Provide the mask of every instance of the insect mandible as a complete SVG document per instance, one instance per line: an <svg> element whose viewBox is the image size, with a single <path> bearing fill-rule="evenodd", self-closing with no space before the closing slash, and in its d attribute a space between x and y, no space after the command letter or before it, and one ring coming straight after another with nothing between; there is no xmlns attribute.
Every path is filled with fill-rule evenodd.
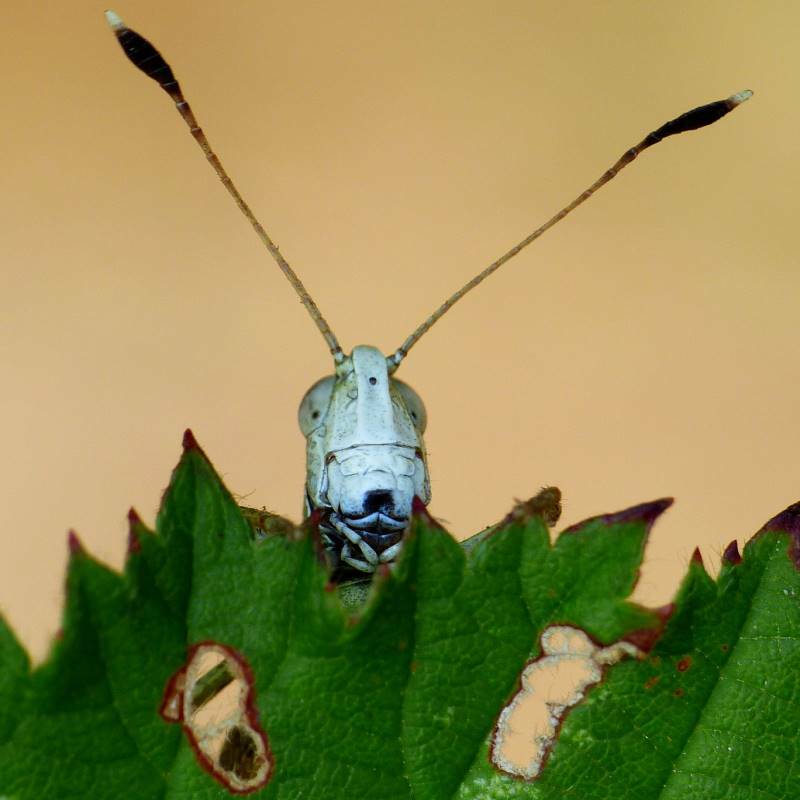
<svg viewBox="0 0 800 800"><path fill-rule="evenodd" d="M472 289L590 197L647 148L669 136L709 125L730 112L753 94L749 89L691 110L657 128L628 150L578 197L470 280L432 313L393 353L387 357L377 348L360 344L347 356L330 327L298 277L247 205L211 148L167 62L146 38L128 28L114 11L106 11L106 18L128 58L167 92L214 170L306 307L327 344L334 361L334 373L314 383L300 402L299 425L307 441L305 512L320 511L320 529L332 568L340 573L373 573L380 564L392 563L399 553L410 520L414 496L427 506L431 496L425 446L426 413L421 399L410 386L393 376L411 348L447 310Z"/></svg>

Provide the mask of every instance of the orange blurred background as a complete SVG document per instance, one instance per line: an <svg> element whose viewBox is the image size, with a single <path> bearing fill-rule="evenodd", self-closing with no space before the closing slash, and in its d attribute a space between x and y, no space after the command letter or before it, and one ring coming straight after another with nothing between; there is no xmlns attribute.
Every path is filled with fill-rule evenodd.
<svg viewBox="0 0 800 800"><path fill-rule="evenodd" d="M565 492L564 524L669 494L678 502L655 527L636 598L652 604L669 600L696 544L713 571L728 540L748 538L767 519L800 497L800 371L798 321L800 274L795 249L800 171L798 91L800 6L789 3L547 3L189 2L136 0L115 8L128 24L151 39L171 63L210 140L255 211L306 283L345 347L368 342L390 351L449 294L577 194L645 133L686 109L750 87L756 98L712 128L665 142L647 153L587 205L470 295L421 341L398 373L426 399L434 512L461 538L478 530L548 483ZM3 49L2 290L0 294L3 470L0 532L0 606L38 659L58 626L68 527L74 527L92 553L118 568L122 563L129 505L150 524L189 425L229 485L246 503L300 518L305 448L294 417L301 395L331 364L319 333L208 167L165 94L126 62L96 3L75 2L6 5Z"/></svg>

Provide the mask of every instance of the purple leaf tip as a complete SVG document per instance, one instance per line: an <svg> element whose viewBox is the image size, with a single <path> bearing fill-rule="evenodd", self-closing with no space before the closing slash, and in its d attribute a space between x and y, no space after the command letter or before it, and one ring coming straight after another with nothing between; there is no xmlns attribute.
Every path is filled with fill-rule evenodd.
<svg viewBox="0 0 800 800"><path fill-rule="evenodd" d="M427 525L438 528L441 527L437 521L432 517L425 504L419 497L415 495L412 500L412 516L415 518L424 520Z"/></svg>
<svg viewBox="0 0 800 800"><path fill-rule="evenodd" d="M768 521L764 526L764 530L784 531L795 536L800 535L800 502L797 502L787 508Z"/></svg>
<svg viewBox="0 0 800 800"><path fill-rule="evenodd" d="M657 500L644 503L616 512L599 515L588 519L571 526L561 532L561 535L577 532L584 528L587 524L597 522L608 525L631 523L643 523L650 528L657 517L673 504L674 498L662 498Z"/></svg>
<svg viewBox="0 0 800 800"><path fill-rule="evenodd" d="M84 548L77 534L74 530L69 530L67 540L68 548L70 555L79 555L84 553Z"/></svg>
<svg viewBox="0 0 800 800"><path fill-rule="evenodd" d="M696 547L693 552L690 562L698 564L702 567L703 565L703 561L701 553L699 547Z"/></svg>
<svg viewBox="0 0 800 800"><path fill-rule="evenodd" d="M130 555L138 554L141 550L141 542L138 534L135 530L131 529L128 535L127 550L127 554Z"/></svg>
<svg viewBox="0 0 800 800"><path fill-rule="evenodd" d="M143 522L134 508L130 508L128 514L129 532L128 530L127 552L129 556L141 552L141 541L139 528L143 527Z"/></svg>
<svg viewBox="0 0 800 800"><path fill-rule="evenodd" d="M184 450L200 449L196 439L193 433L190 428L187 428L184 433L182 443Z"/></svg>
<svg viewBox="0 0 800 800"><path fill-rule="evenodd" d="M800 500L790 506L767 522L761 531L775 531L788 533L790 537L788 552L789 557L797 569L800 570Z"/></svg>
<svg viewBox="0 0 800 800"><path fill-rule="evenodd" d="M738 547L737 540L732 540L725 549L722 556L722 560L732 565L738 565L742 560Z"/></svg>
<svg viewBox="0 0 800 800"><path fill-rule="evenodd" d="M662 498L657 500L640 504L616 513L609 514L604 517L608 523L619 523L640 521L650 525L668 508L673 504L674 498Z"/></svg>
<svg viewBox="0 0 800 800"><path fill-rule="evenodd" d="M141 550L141 541L138 533L133 526L131 527L128 534L127 549L127 554L130 555L138 554Z"/></svg>

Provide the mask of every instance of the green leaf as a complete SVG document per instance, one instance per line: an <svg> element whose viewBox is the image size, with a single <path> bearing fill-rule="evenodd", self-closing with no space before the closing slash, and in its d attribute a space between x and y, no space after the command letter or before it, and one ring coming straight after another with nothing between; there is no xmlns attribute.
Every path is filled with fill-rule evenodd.
<svg viewBox="0 0 800 800"><path fill-rule="evenodd" d="M18 701L24 694L27 687L29 675L29 663L27 655L2 616L0 614L0 744L5 743L12 734L19 721L23 710L21 705Z"/></svg>
<svg viewBox="0 0 800 800"><path fill-rule="evenodd" d="M798 503L772 520L745 548L743 560L733 544L727 549L718 581L711 581L696 553L674 602L667 627L644 661L628 660L615 668L568 717L542 777L533 784L516 784L490 768L485 757L477 760L458 797L505 798L634 798L732 800L800 797L800 613L797 547L800 540L800 507Z"/></svg>
<svg viewBox="0 0 800 800"><path fill-rule="evenodd" d="M800 694L800 581L787 547L800 528L797 508L778 516L748 545L742 561L732 549L716 584L694 560L669 615L644 609L626 600L635 584L648 530L670 501L658 501L588 521L563 532L554 544L534 505L519 505L506 521L462 548L420 508L397 566L377 573L364 604L348 610L328 578L314 524L295 529L279 519L241 512L188 431L182 457L163 500L154 535L132 514L128 559L122 576L97 563L72 538L63 631L46 662L31 672L24 652L0 618L0 795L29 800L84 798L225 798L231 786L265 798L373 798L386 800L460 798L788 798L800 796L796 734ZM544 655L539 645L556 624L585 632L597 648L626 640L640 648L642 657L603 667L603 681L587 688L584 701L568 709L544 769L533 781L510 777L493 765L490 750L499 715L516 694L523 670ZM228 692L233 723L209 711ZM213 716L223 733L214 739L204 718Z"/></svg>

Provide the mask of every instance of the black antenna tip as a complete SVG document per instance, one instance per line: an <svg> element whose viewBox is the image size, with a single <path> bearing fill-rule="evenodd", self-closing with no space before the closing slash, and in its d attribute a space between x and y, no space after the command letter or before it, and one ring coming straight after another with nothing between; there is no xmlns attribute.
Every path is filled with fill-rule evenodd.
<svg viewBox="0 0 800 800"><path fill-rule="evenodd" d="M654 144L669 136L701 128L714 123L743 103L753 95L752 90L746 89L723 100L716 101L693 109L666 123L648 135L645 140L644 148Z"/></svg>
<svg viewBox="0 0 800 800"><path fill-rule="evenodd" d="M178 101L182 99L181 92L172 70L156 48L145 38L128 27L115 11L109 9L105 11L105 17L126 55L133 64L149 77L156 81L174 100Z"/></svg>

